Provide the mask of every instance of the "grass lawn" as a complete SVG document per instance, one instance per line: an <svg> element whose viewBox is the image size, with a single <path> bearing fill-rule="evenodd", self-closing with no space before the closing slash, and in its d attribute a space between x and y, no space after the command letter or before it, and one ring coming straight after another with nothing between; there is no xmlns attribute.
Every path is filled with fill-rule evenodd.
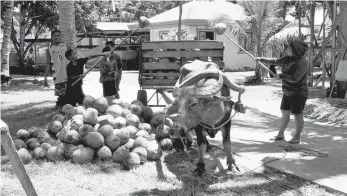
<svg viewBox="0 0 347 196"><path fill-rule="evenodd" d="M261 167L256 163L251 167L243 167L253 164L250 160L236 156L236 160L244 173L237 173L229 172L225 174L221 174L210 171L201 177L195 177L191 174L195 167L188 158L197 159L197 152L194 147L189 153L189 157L186 153L173 151L165 154L159 162L148 162L133 170L129 171L122 170L120 165L111 161L105 162L97 160L91 163L82 165L73 164L69 161L58 162L54 163L45 161L33 161L25 166L38 194L46 196L70 195L77 196L126 195L137 196L154 195L163 196L167 195L178 196L202 195L206 196L259 195L283 195L287 196L302 195L343 195L331 192L315 184L297 177L266 167ZM14 87L8 87L2 88L2 97L6 98L1 100L1 118L9 125L12 135L20 128L29 128L30 126L45 127L54 113L52 109L55 103L55 98L51 89L46 89L36 86L18 84ZM1 195L8 196L19 196L25 194L6 156L1 155ZM222 150L215 150L224 167L226 156Z"/></svg>

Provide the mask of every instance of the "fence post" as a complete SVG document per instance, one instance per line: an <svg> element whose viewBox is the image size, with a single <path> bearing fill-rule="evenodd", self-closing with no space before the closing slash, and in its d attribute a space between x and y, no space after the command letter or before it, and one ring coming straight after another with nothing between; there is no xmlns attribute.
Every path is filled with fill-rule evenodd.
<svg viewBox="0 0 347 196"><path fill-rule="evenodd" d="M1 144L10 160L12 166L27 195L30 196L37 196L37 194L29 177L21 160L17 152L16 148L10 135L8 125L0 119L1 142Z"/></svg>

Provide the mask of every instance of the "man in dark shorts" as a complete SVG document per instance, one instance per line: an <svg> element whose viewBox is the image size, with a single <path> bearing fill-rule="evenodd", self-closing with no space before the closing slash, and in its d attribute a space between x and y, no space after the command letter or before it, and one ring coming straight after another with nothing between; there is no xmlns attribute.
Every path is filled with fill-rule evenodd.
<svg viewBox="0 0 347 196"><path fill-rule="evenodd" d="M123 62L122 62L121 58L118 58L117 60L118 68L118 72L116 76L115 83L116 81L116 90L117 92L115 96L118 100L120 98L119 91L120 90L119 86L121 81L122 75ZM115 47L115 43L112 41L107 41L106 43L106 47L110 49L111 50ZM118 54L117 56L119 57Z"/></svg>
<svg viewBox="0 0 347 196"><path fill-rule="evenodd" d="M76 106L76 104L82 105L83 103L84 95L82 87L83 81L81 80L78 82L73 86L72 85L77 79L81 77L84 72L84 66L88 61L89 60L100 56L104 56L108 54L104 54L92 55L91 56L84 58L82 58L78 59L76 50L69 49L71 50L66 51L65 56L66 58L70 60L70 61L67 65L66 70L68 79L67 80L65 99L67 104L72 104L70 105Z"/></svg>
<svg viewBox="0 0 347 196"><path fill-rule="evenodd" d="M308 49L308 45L299 40L292 40L289 45L285 47L285 56L278 58L267 58L259 57L255 59L262 62L270 64L274 64L282 66L282 73L275 76L282 79L282 85L283 95L281 105L282 116L280 128L278 134L275 138L275 140L284 140L284 132L289 122L291 113L293 114L295 119L296 125L296 135L288 142L295 144L300 142L302 130L304 125L303 112L308 95L308 85L307 81L308 65L305 55Z"/></svg>

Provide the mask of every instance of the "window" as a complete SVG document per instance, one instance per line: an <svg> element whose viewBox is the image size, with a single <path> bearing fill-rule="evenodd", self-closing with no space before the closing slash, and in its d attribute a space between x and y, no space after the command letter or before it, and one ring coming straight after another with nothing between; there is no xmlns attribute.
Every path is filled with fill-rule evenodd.
<svg viewBox="0 0 347 196"><path fill-rule="evenodd" d="M247 51L252 51L252 47L253 33L251 32L246 32L247 36L245 37L240 37L239 42L240 46L241 46ZM244 51L241 49L239 49L239 51Z"/></svg>
<svg viewBox="0 0 347 196"><path fill-rule="evenodd" d="M215 40L215 32L212 30L198 30L198 40Z"/></svg>
<svg viewBox="0 0 347 196"><path fill-rule="evenodd" d="M160 31L159 34L159 40L165 40L165 39L169 33L168 29L167 31Z"/></svg>

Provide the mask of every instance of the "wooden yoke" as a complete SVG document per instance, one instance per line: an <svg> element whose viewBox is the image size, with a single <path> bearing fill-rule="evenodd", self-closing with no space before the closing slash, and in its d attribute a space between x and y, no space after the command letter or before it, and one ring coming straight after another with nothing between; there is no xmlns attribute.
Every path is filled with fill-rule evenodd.
<svg viewBox="0 0 347 196"><path fill-rule="evenodd" d="M14 170L27 195L30 196L37 196L37 194L29 177L21 160L18 154L12 139L9 133L9 129L7 124L0 119L1 140L1 144L3 147L10 160Z"/></svg>

